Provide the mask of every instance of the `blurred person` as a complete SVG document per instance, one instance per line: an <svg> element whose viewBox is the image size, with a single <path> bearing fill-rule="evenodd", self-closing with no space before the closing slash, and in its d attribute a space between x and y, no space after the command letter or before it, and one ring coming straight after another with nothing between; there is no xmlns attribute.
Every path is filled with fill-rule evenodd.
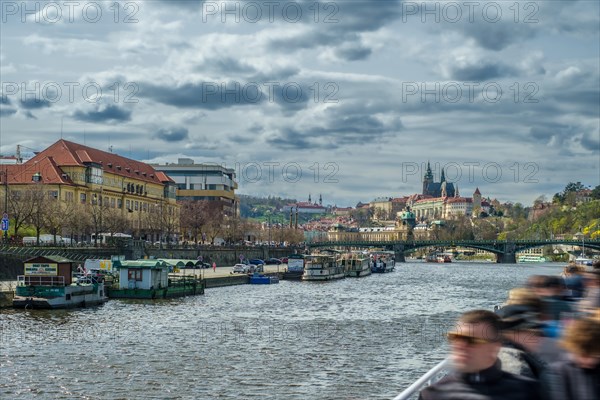
<svg viewBox="0 0 600 400"><path fill-rule="evenodd" d="M502 320L502 347L499 353L503 371L538 379L549 363L559 360L561 353L556 340L552 338L545 337L543 333L544 323L539 319L540 313L540 305L530 304L523 304L508 305L497 311Z"/></svg>
<svg viewBox="0 0 600 400"><path fill-rule="evenodd" d="M569 292L570 299L579 299L583 296L584 290L584 277L583 273L585 270L576 265L571 265L571 264L564 268L563 279L566 287Z"/></svg>
<svg viewBox="0 0 600 400"><path fill-rule="evenodd" d="M453 365L453 372L436 383L421 391L419 399L424 400L443 400L447 399L464 400L517 400L521 399L534 400L540 399L538 386L536 381L509 373L502 370L498 355L501 345L501 322L499 317L492 312L485 310L474 310L465 313L460 317L454 329L447 334L451 349L450 359Z"/></svg>
<svg viewBox="0 0 600 400"><path fill-rule="evenodd" d="M533 283L533 289L540 298L542 305L541 319L543 320L546 326L544 330L544 335L548 337L560 337L563 324L562 319L569 320L572 316L573 309L569 301L567 301L564 295L565 288L564 283L560 277L550 275L535 279Z"/></svg>
<svg viewBox="0 0 600 400"><path fill-rule="evenodd" d="M594 270L584 273L584 280L585 290L583 298L579 302L577 309L581 314L589 314L593 312L600 307L600 269L592 269Z"/></svg>
<svg viewBox="0 0 600 400"><path fill-rule="evenodd" d="M583 318L575 321L566 328L561 344L568 352L564 360L551 364L543 378L546 397L551 400L600 400L600 321L589 318Z"/></svg>

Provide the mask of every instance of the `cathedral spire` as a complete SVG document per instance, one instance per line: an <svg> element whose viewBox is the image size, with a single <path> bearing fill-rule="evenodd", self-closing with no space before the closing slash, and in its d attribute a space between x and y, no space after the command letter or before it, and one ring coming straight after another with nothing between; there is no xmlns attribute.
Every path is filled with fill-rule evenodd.
<svg viewBox="0 0 600 400"><path fill-rule="evenodd" d="M311 198L311 194L309 193L308 199L308 203L312 203Z"/></svg>
<svg viewBox="0 0 600 400"><path fill-rule="evenodd" d="M459 189L457 184L455 187L455 196L456 198L460 197L459 194Z"/></svg>
<svg viewBox="0 0 600 400"><path fill-rule="evenodd" d="M323 195L319 194L319 205L322 206L322 196Z"/></svg>
<svg viewBox="0 0 600 400"><path fill-rule="evenodd" d="M441 174L440 183L445 182L446 179L445 178L444 168L441 169Z"/></svg>

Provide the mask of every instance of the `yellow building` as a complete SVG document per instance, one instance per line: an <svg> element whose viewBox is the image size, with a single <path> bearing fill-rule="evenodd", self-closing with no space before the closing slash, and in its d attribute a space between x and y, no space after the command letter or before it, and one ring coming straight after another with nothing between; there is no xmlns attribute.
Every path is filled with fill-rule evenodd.
<svg viewBox="0 0 600 400"><path fill-rule="evenodd" d="M148 164L61 139L23 164L1 166L2 189L7 193L8 204L6 208L11 219L24 217L23 204L29 202L45 215L42 229L60 234L75 235L83 240L92 233L109 232L125 232L146 240L175 238L179 232L179 213L176 201L176 183L162 172L157 171ZM41 225L30 217L26 221L26 225Z"/></svg>

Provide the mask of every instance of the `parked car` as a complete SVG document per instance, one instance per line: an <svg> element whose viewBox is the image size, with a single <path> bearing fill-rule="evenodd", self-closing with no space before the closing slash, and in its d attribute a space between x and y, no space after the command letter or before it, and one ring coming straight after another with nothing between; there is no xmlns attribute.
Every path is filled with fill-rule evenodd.
<svg viewBox="0 0 600 400"><path fill-rule="evenodd" d="M201 268L207 269L212 268L212 264L207 262L201 262Z"/></svg>
<svg viewBox="0 0 600 400"><path fill-rule="evenodd" d="M288 263L288 259L290 258L287 257L282 257L280 260L281 262L285 264L286 263Z"/></svg>
<svg viewBox="0 0 600 400"><path fill-rule="evenodd" d="M266 260L265 259L265 264L268 265L278 265L282 264L282 261L280 259L274 258L270 258Z"/></svg>
<svg viewBox="0 0 600 400"><path fill-rule="evenodd" d="M245 264L235 264L233 268L232 273L248 273L249 271L249 266Z"/></svg>
<svg viewBox="0 0 600 400"><path fill-rule="evenodd" d="M251 259L247 261L249 264L258 265L263 265L266 263L263 260L259 259Z"/></svg>

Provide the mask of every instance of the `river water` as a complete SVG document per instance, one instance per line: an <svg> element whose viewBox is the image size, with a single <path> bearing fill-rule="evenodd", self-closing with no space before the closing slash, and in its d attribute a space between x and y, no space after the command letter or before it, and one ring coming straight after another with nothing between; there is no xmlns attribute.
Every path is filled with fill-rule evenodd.
<svg viewBox="0 0 600 400"><path fill-rule="evenodd" d="M558 274L563 264L509 265L477 263L430 264L410 262L397 265L395 272L323 283L282 281L279 285L248 285L209 289L204 296L151 302L112 300L97 308L47 311L29 310L2 310L0 316L0 399L349 399L391 399L427 370L445 357L448 350L443 335L461 312L475 308L492 309L506 300L508 289L522 285L531 274Z"/></svg>

